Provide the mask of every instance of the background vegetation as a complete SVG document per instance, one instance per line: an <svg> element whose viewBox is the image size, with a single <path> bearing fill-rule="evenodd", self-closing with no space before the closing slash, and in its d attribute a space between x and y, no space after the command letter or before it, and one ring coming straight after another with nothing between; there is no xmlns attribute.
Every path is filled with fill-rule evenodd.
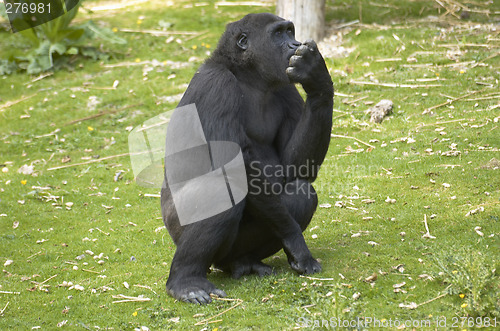
<svg viewBox="0 0 500 331"><path fill-rule="evenodd" d="M288 329L305 326L306 320L361 319L431 321L433 328L445 319L446 325L469 329L500 322L498 269L500 200L499 151L499 4L495 1L365 0L329 2L326 13L331 37L321 46L336 88L333 136L327 158L316 183L321 204L305 236L314 256L321 259L323 272L313 277L299 277L291 271L282 252L268 260L278 274L264 278L250 276L236 281L215 270L208 278L226 291L231 301L219 301L201 307L173 301L165 292L164 285L175 247L162 224L157 190L136 186L127 152L128 131L152 117L174 108L195 71L213 49L226 24L250 12L275 11L271 1L249 7L237 3L141 0L114 2L86 1L72 24L81 24L91 18L97 26L108 29L127 43L115 44L96 38L87 44L110 56L96 61L74 53L64 70L31 76L18 72L0 77L0 263L0 329L19 329L68 327L91 329ZM18 34L11 34L5 20L0 31L0 59L21 56L33 46ZM395 112L380 124L370 123L365 111L383 98L393 100Z"/></svg>

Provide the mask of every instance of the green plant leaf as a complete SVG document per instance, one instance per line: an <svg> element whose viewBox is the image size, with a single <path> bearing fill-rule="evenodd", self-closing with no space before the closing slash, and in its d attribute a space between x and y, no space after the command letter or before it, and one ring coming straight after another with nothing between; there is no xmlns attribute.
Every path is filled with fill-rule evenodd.
<svg viewBox="0 0 500 331"><path fill-rule="evenodd" d="M35 47L38 47L40 43L40 39L34 29L33 28L31 29L27 29L19 32L20 34L29 40L33 43Z"/></svg>
<svg viewBox="0 0 500 331"><path fill-rule="evenodd" d="M82 25L89 33L91 38L92 37L97 37L105 40L112 43L121 44L125 44L128 42L123 38L119 37L114 34L110 29L102 27L99 27L92 22L93 21L89 21Z"/></svg>
<svg viewBox="0 0 500 331"><path fill-rule="evenodd" d="M64 34L64 36L60 41L64 39L67 40L72 43L76 43L77 42L81 39L84 34L85 30L81 28L72 28L65 30L61 31L61 35Z"/></svg>
<svg viewBox="0 0 500 331"><path fill-rule="evenodd" d="M57 44L52 44L50 47L50 52L51 56L54 52L56 52L60 55L62 55L66 52L67 48L63 43L55 43Z"/></svg>
<svg viewBox="0 0 500 331"><path fill-rule="evenodd" d="M0 60L0 75L9 75L16 71L17 67L15 63L15 62L7 60Z"/></svg>
<svg viewBox="0 0 500 331"><path fill-rule="evenodd" d="M66 52L66 54L71 55L76 55L80 52L79 51L77 47L73 47L69 48Z"/></svg>

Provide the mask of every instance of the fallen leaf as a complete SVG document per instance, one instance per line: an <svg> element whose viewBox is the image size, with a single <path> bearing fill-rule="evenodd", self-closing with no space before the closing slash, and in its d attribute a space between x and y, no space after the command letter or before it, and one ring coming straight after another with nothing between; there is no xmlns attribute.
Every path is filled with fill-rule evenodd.
<svg viewBox="0 0 500 331"><path fill-rule="evenodd" d="M480 206L482 207L479 207L468 212L465 216L467 217L478 213L484 211L484 207Z"/></svg>
<svg viewBox="0 0 500 331"><path fill-rule="evenodd" d="M418 308L418 305L414 302L412 302L409 304L400 303L399 306L400 308L409 309L411 310L414 309Z"/></svg>
<svg viewBox="0 0 500 331"><path fill-rule="evenodd" d="M406 282L402 282L402 283L395 284L394 283L393 288L397 289L395 288L400 288L404 286L405 284L406 286Z"/></svg>
<svg viewBox="0 0 500 331"><path fill-rule="evenodd" d="M364 281L367 282L371 283L372 282L376 281L378 276L377 277L377 273L373 273L373 274L366 278L365 279Z"/></svg>
<svg viewBox="0 0 500 331"><path fill-rule="evenodd" d="M24 175L29 175L33 174L34 170L34 166L31 165L29 166L25 164L19 168L17 172Z"/></svg>

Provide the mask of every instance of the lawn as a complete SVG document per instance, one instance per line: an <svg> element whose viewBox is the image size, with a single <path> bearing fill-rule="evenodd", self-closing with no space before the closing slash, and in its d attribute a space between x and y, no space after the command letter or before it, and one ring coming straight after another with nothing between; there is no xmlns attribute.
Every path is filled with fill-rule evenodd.
<svg viewBox="0 0 500 331"><path fill-rule="evenodd" d="M97 38L88 44L108 55L98 60L74 56L65 68L34 75L19 72L0 77L0 317L0 329L125 329L284 330L314 327L330 330L339 325L354 329L374 328L471 329L500 326L499 238L500 234L500 87L500 3L496 1L415 0L411 1L381 0L327 1L326 13L329 35L321 46L336 89L330 150L314 185L319 195L319 208L304 235L313 255L321 260L323 271L310 277L297 275L290 269L283 251L264 262L273 266L277 274L263 278L249 276L236 280L215 269L208 278L229 296L204 307L174 301L164 289L175 247L161 220L159 189L137 186L128 153L128 135L133 128L175 106L199 66L215 47L225 25L251 12L274 12L273 2L248 5L232 2L151 1L85 1L74 24L92 19L98 26L106 27L128 43L115 45ZM29 49L29 41L10 32L7 21L0 19L0 59L22 55ZM365 111L384 98L393 101L393 112L380 124L371 123Z"/></svg>

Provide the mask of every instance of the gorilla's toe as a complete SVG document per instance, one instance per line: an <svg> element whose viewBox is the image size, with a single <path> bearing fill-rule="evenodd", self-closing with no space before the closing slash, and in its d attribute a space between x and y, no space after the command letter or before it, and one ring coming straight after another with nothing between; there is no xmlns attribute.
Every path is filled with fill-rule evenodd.
<svg viewBox="0 0 500 331"><path fill-rule="evenodd" d="M268 265L261 262L257 263L252 266L252 271L261 277L267 276L273 274L273 270L271 266Z"/></svg>
<svg viewBox="0 0 500 331"><path fill-rule="evenodd" d="M211 303L212 301L210 294L213 294L219 297L225 297L226 293L222 290L218 289L211 283L205 279L202 278L198 279L191 279L183 284L179 285L167 284L167 292L172 296L178 300L199 305Z"/></svg>

